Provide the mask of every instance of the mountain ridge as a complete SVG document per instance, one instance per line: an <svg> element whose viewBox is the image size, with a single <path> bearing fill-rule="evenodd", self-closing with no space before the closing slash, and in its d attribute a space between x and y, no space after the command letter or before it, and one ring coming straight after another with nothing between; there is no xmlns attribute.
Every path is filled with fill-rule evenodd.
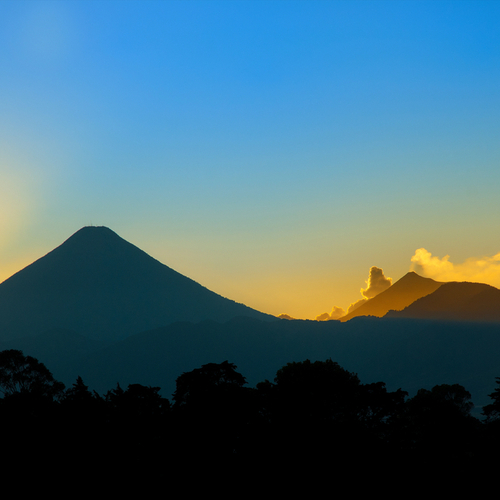
<svg viewBox="0 0 500 500"><path fill-rule="evenodd" d="M422 319L483 322L481 321L500 322L500 290L488 284L469 282L448 282L432 293L415 301L404 309L399 311L391 311L385 316L390 317Z"/></svg>
<svg viewBox="0 0 500 500"><path fill-rule="evenodd" d="M350 313L340 318L340 321L344 322L359 316L370 316L383 317L391 310L401 310L408 306L416 300L432 293L440 287L443 283L427 278L421 276L412 271L410 271L387 289L370 299Z"/></svg>

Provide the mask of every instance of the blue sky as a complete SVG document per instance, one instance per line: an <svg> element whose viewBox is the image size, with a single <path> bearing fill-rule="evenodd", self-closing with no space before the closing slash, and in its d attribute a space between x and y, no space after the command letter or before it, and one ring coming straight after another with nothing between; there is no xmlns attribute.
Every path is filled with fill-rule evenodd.
<svg viewBox="0 0 500 500"><path fill-rule="evenodd" d="M346 307L359 298L371 265L379 266L396 281L408 271L416 248L459 262L499 253L500 123L500 1L299 1L14 1L0 1L0 231L0 281L60 244L79 228L90 223L107 226L164 263L217 292L269 313L311 318L336 306Z"/></svg>

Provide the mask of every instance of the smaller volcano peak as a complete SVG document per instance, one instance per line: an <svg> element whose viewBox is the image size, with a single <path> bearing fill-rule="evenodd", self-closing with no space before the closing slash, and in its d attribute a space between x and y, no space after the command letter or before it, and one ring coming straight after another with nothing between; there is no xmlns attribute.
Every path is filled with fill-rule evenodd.
<svg viewBox="0 0 500 500"><path fill-rule="evenodd" d="M422 276L413 271L410 271L402 277L399 281L406 280L404 281L412 279L413 280L422 280L429 279Z"/></svg>

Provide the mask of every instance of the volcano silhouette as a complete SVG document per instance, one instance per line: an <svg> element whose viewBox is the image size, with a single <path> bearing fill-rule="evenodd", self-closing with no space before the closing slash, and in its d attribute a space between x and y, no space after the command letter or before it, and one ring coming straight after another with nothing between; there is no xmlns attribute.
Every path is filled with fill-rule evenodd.
<svg viewBox="0 0 500 500"><path fill-rule="evenodd" d="M220 296L156 260L106 227L83 227L57 248L0 284L0 341L36 335L52 329L67 329L99 340L112 341L127 337L133 334L179 321L198 322L204 320L227 321L233 317L246 316L261 319L275 318Z"/></svg>
<svg viewBox="0 0 500 500"><path fill-rule="evenodd" d="M382 317L392 310L400 311L420 298L431 294L441 287L443 283L435 281L429 278L425 278L418 275L414 272L409 272L391 286L350 313L339 319L343 322L358 316L373 316Z"/></svg>

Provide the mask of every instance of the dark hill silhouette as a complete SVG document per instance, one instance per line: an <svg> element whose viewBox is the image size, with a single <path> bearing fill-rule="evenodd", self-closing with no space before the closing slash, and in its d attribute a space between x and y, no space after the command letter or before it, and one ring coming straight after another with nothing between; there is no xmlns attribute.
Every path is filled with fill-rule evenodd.
<svg viewBox="0 0 500 500"><path fill-rule="evenodd" d="M176 321L186 320L195 322L208 319L224 322L239 315L263 319L275 318L220 296L159 262L106 227L84 227L55 249L0 284L0 340L4 340L37 335L52 329L65 329L103 341L112 341L149 329L166 325Z"/></svg>
<svg viewBox="0 0 500 500"><path fill-rule="evenodd" d="M400 311L418 299L432 293L439 288L442 284L429 278L425 278L420 276L414 272L409 272L386 290L369 300L353 311L340 319L340 321L347 321L358 316L371 316L382 317L392 310Z"/></svg>
<svg viewBox="0 0 500 500"><path fill-rule="evenodd" d="M392 317L468 321L485 321L500 322L500 290L487 284L463 282L451 282L444 284L433 293L416 301L401 311L392 311L386 315Z"/></svg>
<svg viewBox="0 0 500 500"><path fill-rule="evenodd" d="M265 379L273 380L277 369L292 361L333 359L347 370L355 372L366 383L384 381L390 391L401 387L413 396L419 388L431 389L436 384L461 384L472 393L474 403L479 406L488 403L488 395L495 387L495 377L499 376L500 328L499 323L481 323L385 318L360 317L348 322L284 321L263 321L251 318L238 317L224 323L205 321L197 323L179 322L150 331L136 334L107 346L93 350L76 335L64 337L64 342L52 342L59 333L53 333L28 346L25 339L2 344L3 349L23 349L24 355L31 355L45 363L56 379L70 387L80 375L87 385L101 394L117 385L118 381L123 388L132 383L161 387L162 396L169 398L175 389L175 381L178 376L208 363L233 362L247 379L250 388Z"/></svg>

